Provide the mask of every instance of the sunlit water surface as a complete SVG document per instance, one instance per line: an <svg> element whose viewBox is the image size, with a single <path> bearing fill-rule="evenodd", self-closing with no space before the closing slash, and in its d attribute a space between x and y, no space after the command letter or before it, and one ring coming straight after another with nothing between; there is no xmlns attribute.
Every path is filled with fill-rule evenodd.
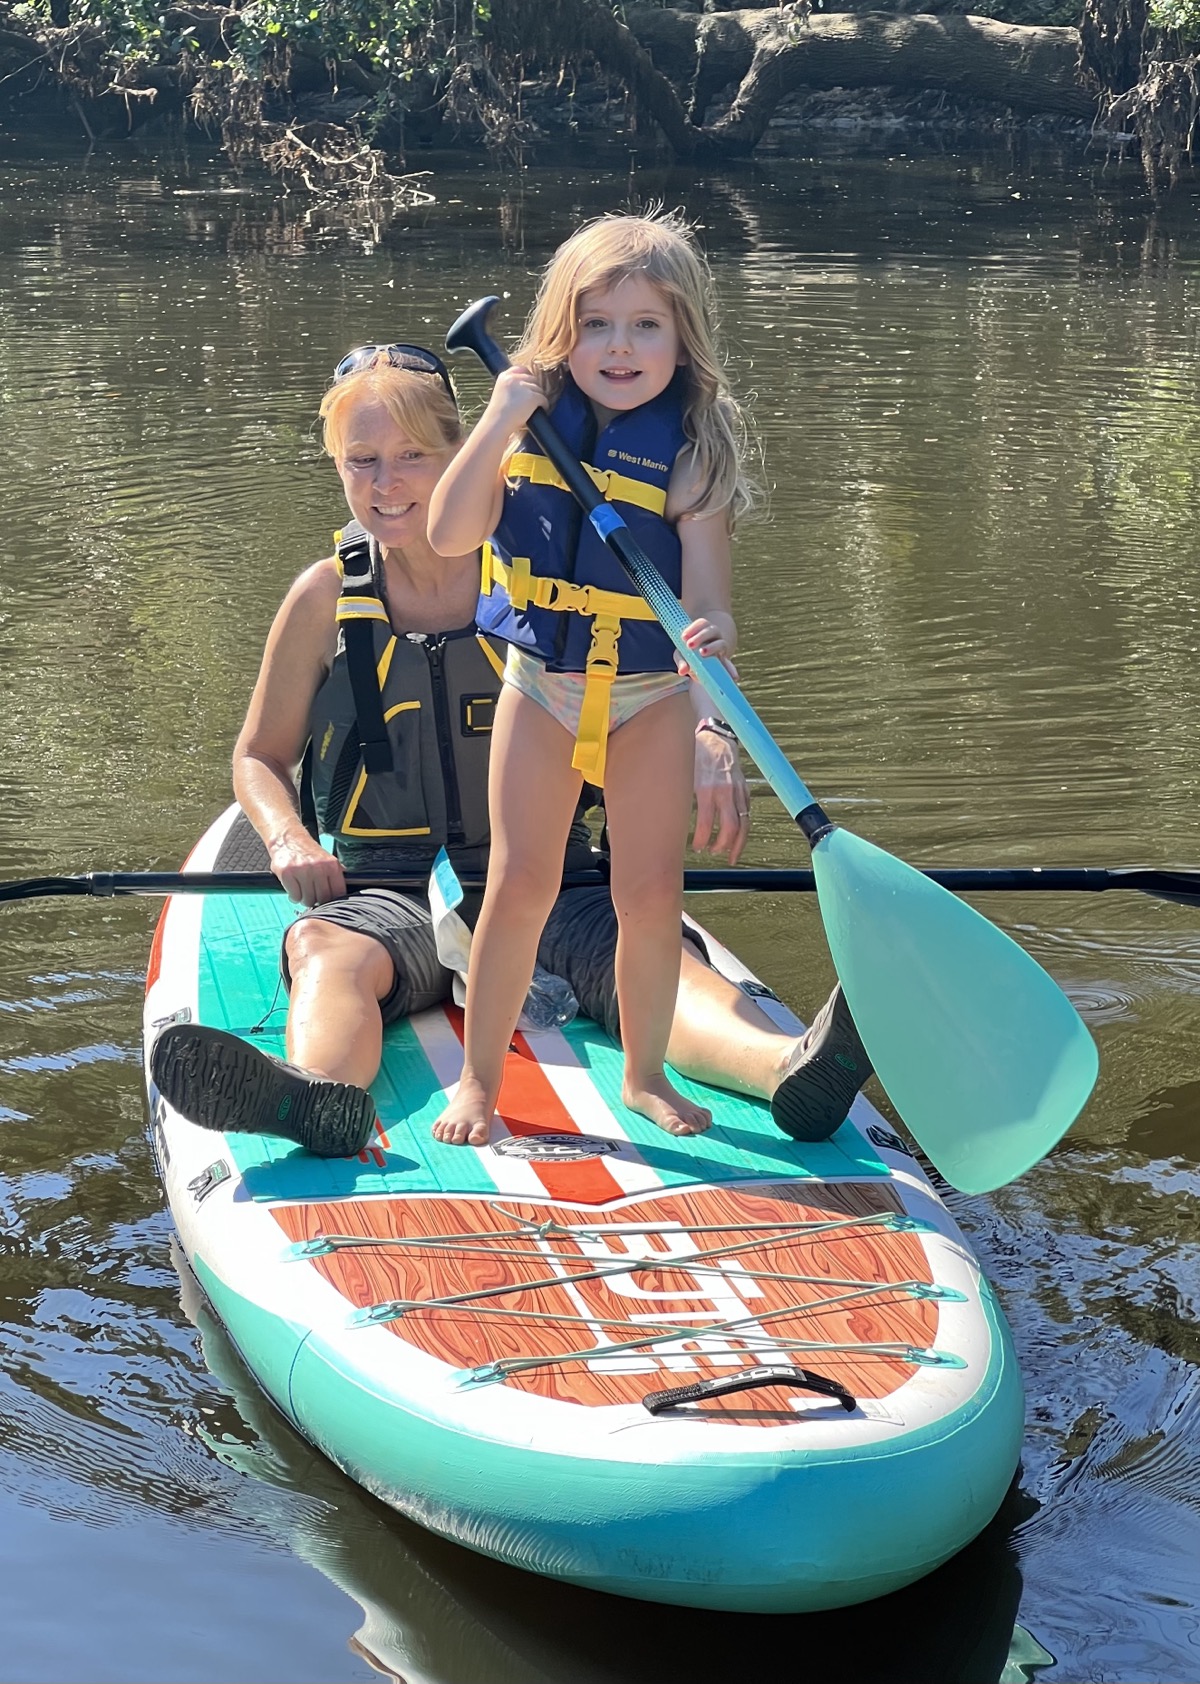
<svg viewBox="0 0 1200 1684"><path fill-rule="evenodd" d="M485 290L505 294L505 329L521 322L539 264L580 215L660 195L698 217L717 273L733 365L762 441L771 520L744 528L736 556L742 680L779 741L836 817L913 862L945 864L1107 864L1196 861L1200 511L1200 237L1189 205L1151 216L1132 173L1094 156L772 158L727 179L538 168L508 176L439 167L436 205L382 228L323 216L230 176L211 158L30 153L10 138L0 161L0 417L6 449L0 541L0 699L7 743L0 877L175 865L227 796L228 756L275 603L340 518L338 485L315 445L314 410L329 370L347 346L377 337L439 340L457 309ZM274 1416L174 1272L169 1221L145 1143L138 1055L140 993L155 908L150 902L42 900L0 908L0 1677L16 1680L367 1680L381 1671L446 1684L634 1684L772 1675L879 1681L1200 1679L1200 1263L1196 1208L1200 1096L1200 911L1139 898L1039 895L979 901L1060 979L1095 1031L1104 1067L1096 1097L1065 1143L1015 1188L954 1204L1008 1309L1029 1393L1021 1483L982 1540L926 1583L864 1613L764 1621L636 1606L528 1579L420 1533L351 1486ZM831 970L810 899L763 894L705 904L701 916L802 1011L824 996ZM798 837L765 788L755 788L753 860L803 864Z"/></svg>

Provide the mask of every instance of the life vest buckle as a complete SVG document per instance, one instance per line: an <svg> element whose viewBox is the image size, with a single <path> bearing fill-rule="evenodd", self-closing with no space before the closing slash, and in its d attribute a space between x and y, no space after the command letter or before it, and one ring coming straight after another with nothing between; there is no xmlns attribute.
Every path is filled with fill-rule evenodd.
<svg viewBox="0 0 1200 1684"><path fill-rule="evenodd" d="M583 614L591 613L589 605L591 587L578 585L573 582L560 578L552 578L545 581L549 587L546 602L538 604L552 611L571 611Z"/></svg>
<svg viewBox="0 0 1200 1684"><path fill-rule="evenodd" d="M585 668L588 679L596 678L610 682L616 677L618 668L618 642L621 631L621 621L619 616L610 614L597 614L593 620L592 637Z"/></svg>

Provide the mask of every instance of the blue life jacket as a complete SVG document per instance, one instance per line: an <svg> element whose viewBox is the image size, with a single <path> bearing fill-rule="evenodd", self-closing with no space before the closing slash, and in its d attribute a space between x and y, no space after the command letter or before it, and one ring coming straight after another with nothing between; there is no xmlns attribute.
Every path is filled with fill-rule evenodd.
<svg viewBox="0 0 1200 1684"><path fill-rule="evenodd" d="M573 764L594 784L602 784L610 683L618 673L673 672L674 646L647 605L532 438L509 459L501 520L484 550L483 591L477 619L481 629L537 654L552 672L584 672L588 678ZM614 417L599 433L592 405L570 376L550 414L556 429L574 454L585 463L607 500L617 505L629 529L677 597L681 590L681 549L677 531L663 519L668 485L676 457L687 441L683 428L683 374L679 371L664 392L651 401Z"/></svg>

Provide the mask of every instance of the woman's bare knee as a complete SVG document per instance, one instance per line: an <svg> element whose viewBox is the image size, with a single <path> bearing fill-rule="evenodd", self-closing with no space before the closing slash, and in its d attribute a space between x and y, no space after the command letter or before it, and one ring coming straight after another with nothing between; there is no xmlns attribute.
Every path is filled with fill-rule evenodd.
<svg viewBox="0 0 1200 1684"><path fill-rule="evenodd" d="M361 982L379 997L390 991L394 978L393 964L385 948L372 937L316 918L303 918L287 931L284 944L293 987L308 973L328 972Z"/></svg>

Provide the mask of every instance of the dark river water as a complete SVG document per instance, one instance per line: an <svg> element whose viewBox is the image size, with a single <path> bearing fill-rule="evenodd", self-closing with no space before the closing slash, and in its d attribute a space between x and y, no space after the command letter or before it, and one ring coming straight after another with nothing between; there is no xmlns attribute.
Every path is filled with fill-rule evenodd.
<svg viewBox="0 0 1200 1684"><path fill-rule="evenodd" d="M0 877L176 865L228 796L228 756L274 607L298 567L325 551L341 511L337 482L315 445L314 413L329 370L349 345L396 337L437 341L465 301L495 290L515 331L544 258L581 215L660 196L697 217L717 273L731 358L762 442L771 518L742 531L735 566L743 683L779 742L836 818L911 861L929 865L1192 863L1200 857L1200 234L1192 201L1152 214L1133 171L1098 153L772 157L721 179L546 165L507 175L439 163L433 204L386 224L329 215L247 184L204 155L41 153L0 137L0 710L5 746ZM954 1204L1006 1306L1030 1403L1021 1480L979 1543L925 1583L864 1611L764 1620L636 1606L524 1577L422 1534L343 1479L275 1417L174 1271L171 1224L145 1146L139 1003L155 903L43 899L0 907L0 1675L15 1680L367 1681L381 1671L416 1684L663 1684L762 1677L972 1683L1200 1680L1200 910L1134 896L1025 894L976 900L1049 968L1085 1014L1102 1051L1098 1092L1067 1140L1015 1187ZM761 895L711 900L698 912L801 1012L824 997L831 967L810 897ZM755 787L753 862L805 864L794 829L764 786Z"/></svg>

